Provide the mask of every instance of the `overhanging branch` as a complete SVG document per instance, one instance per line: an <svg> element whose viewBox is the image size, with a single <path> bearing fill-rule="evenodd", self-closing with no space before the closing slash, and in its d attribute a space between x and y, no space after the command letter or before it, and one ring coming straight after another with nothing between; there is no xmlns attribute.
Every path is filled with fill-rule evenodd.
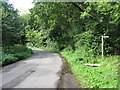
<svg viewBox="0 0 120 90"><path fill-rule="evenodd" d="M79 7L76 3L73 3L71 4L78 8L81 12L84 12L84 10Z"/></svg>

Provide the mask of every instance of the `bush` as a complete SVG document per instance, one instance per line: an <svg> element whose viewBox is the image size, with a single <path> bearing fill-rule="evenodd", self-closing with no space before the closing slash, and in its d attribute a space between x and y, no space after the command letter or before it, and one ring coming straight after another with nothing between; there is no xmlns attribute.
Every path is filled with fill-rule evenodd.
<svg viewBox="0 0 120 90"><path fill-rule="evenodd" d="M18 60L19 59L12 54L2 54L2 64L3 66L9 64L10 64Z"/></svg>
<svg viewBox="0 0 120 90"><path fill-rule="evenodd" d="M18 60L23 59L27 58L31 56L31 53L23 52L18 53L14 54L15 58L16 57L20 59Z"/></svg>
<svg viewBox="0 0 120 90"><path fill-rule="evenodd" d="M13 46L7 46L3 48L3 52L5 53L9 53L14 54L18 52L23 52L27 50L28 48L22 45L17 44Z"/></svg>
<svg viewBox="0 0 120 90"><path fill-rule="evenodd" d="M3 53L0 53L2 56L2 61L1 59L0 64L4 66L5 65L10 64L19 60L27 58L31 56L32 52L32 50L27 48L28 47L24 47L26 46L15 44L17 45L11 46L9 46L3 47Z"/></svg>

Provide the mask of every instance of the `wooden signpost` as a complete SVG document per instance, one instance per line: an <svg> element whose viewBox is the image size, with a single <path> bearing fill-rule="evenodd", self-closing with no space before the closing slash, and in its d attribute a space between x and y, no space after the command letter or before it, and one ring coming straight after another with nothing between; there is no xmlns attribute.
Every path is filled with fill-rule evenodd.
<svg viewBox="0 0 120 90"><path fill-rule="evenodd" d="M104 44L104 38L109 38L109 36L102 36L102 45L101 49L102 53L102 58L104 58L104 48L103 50Z"/></svg>

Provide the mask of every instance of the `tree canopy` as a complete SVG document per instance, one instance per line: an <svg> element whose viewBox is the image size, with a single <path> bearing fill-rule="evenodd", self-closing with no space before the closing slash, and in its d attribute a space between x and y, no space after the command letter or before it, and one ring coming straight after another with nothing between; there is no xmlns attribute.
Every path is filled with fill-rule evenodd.
<svg viewBox="0 0 120 90"><path fill-rule="evenodd" d="M29 25L30 31L28 31L27 36L28 40L32 42L30 43L34 43L34 46L40 47L41 46L49 47L51 45L60 50L61 50L68 46L72 47L72 49L77 49L79 46L84 45L90 48L91 49L95 50L95 52L99 52L100 54L101 36L104 35L108 35L111 37L110 38L105 40L105 48L107 53L111 53L120 49L120 31L119 33L120 17L120 3L118 2L61 2L63 3L59 2L51 3L52 2L47 3L47 2L42 3L40 2L36 2L34 7L30 10L31 14L30 15ZM53 44L54 42L54 46Z"/></svg>

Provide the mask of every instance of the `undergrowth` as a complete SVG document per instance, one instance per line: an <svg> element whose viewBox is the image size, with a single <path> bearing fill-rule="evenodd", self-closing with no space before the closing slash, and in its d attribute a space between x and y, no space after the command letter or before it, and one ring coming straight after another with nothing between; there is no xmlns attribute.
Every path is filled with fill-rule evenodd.
<svg viewBox="0 0 120 90"><path fill-rule="evenodd" d="M78 53L74 52L62 51L61 53L67 60L69 64L70 62L70 64L73 74L75 74L77 78L77 80L80 84L82 88L118 88L118 64L117 66L118 60L120 60L120 56L108 56L103 59L102 59L99 57L95 58L89 57L84 57L82 53L79 53L79 56ZM85 64L87 63L94 63L101 64L101 66L97 67L86 66Z"/></svg>
<svg viewBox="0 0 120 90"><path fill-rule="evenodd" d="M0 65L3 66L16 62L16 61L24 59L30 57L32 53L32 50L27 48L28 47L24 47L26 46L15 44L17 45L11 46L6 46L1 49L3 50L0 50L1 51L0 55L1 55Z"/></svg>

